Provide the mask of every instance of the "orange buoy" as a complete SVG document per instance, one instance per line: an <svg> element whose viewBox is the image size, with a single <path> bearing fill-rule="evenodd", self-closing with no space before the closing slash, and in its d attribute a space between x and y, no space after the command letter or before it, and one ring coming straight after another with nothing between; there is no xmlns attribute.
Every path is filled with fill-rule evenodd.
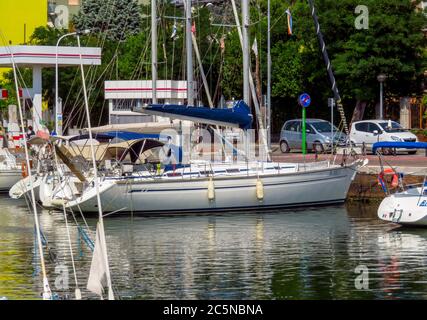
<svg viewBox="0 0 427 320"><path fill-rule="evenodd" d="M397 174L395 173L393 176L391 184L392 189L393 188L395 188L399 186L399 178Z"/></svg>
<svg viewBox="0 0 427 320"><path fill-rule="evenodd" d="M383 170L384 174L388 175L392 175L396 173L395 172L392 168L387 168Z"/></svg>
<svg viewBox="0 0 427 320"><path fill-rule="evenodd" d="M380 172L378 179L378 185L382 186L384 188L383 184L385 183L384 176L387 175L392 175L391 186L393 188L395 188L399 186L399 177L397 173L391 168L387 168Z"/></svg>

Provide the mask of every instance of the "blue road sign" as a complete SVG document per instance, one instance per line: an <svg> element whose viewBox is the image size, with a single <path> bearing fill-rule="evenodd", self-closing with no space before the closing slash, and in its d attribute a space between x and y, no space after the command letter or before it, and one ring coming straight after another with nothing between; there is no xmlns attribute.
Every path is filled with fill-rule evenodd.
<svg viewBox="0 0 427 320"><path fill-rule="evenodd" d="M301 106L306 108L310 105L311 101L311 98L307 93L303 93L299 98L299 102Z"/></svg>

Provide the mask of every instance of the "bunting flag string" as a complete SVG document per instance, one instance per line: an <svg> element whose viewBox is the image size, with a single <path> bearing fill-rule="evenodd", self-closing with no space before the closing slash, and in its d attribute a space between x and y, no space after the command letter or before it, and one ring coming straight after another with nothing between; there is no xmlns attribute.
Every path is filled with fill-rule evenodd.
<svg viewBox="0 0 427 320"><path fill-rule="evenodd" d="M286 11L287 17L288 33L288 35L293 35L293 20L291 12L289 8Z"/></svg>

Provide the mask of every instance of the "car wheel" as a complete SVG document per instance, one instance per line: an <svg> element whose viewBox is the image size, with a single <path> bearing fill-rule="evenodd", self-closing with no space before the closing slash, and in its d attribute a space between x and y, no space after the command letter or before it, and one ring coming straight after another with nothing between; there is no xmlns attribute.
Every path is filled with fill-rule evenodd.
<svg viewBox="0 0 427 320"><path fill-rule="evenodd" d="M320 154L324 152L324 148L322 144L318 142L314 142L313 145L313 152L318 153L316 154Z"/></svg>
<svg viewBox="0 0 427 320"><path fill-rule="evenodd" d="M408 151L408 154L411 155L415 155L417 153L416 149L415 151Z"/></svg>
<svg viewBox="0 0 427 320"><path fill-rule="evenodd" d="M283 141L280 142L280 148L282 153L289 153L290 151L290 150L289 146L287 142L283 140Z"/></svg>

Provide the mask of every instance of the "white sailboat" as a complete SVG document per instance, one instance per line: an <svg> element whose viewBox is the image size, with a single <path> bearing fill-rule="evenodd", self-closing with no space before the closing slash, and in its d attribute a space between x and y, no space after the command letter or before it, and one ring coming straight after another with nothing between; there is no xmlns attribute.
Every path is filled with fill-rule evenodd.
<svg viewBox="0 0 427 320"><path fill-rule="evenodd" d="M154 175L148 171L134 172L131 176L121 177L108 176L101 179L99 183L99 193L105 212L131 212L156 213L243 210L319 205L345 202L349 187L357 172L357 168L365 164L361 159L347 166L336 165L329 162L306 164L269 163L265 162L228 164L194 163L183 168L164 172L160 175ZM97 190L90 185L81 192L68 195L70 199L65 202L66 209L87 212L97 212Z"/></svg>
<svg viewBox="0 0 427 320"><path fill-rule="evenodd" d="M192 161L177 168L150 169L150 163L153 167L160 157L160 147L145 148L145 143L141 143L137 151L133 150L138 156L129 163L119 162L120 171L106 172L104 176L88 178L89 183L78 181L70 181L71 185L62 196L62 204L69 210L80 210L84 212L98 212L99 198L105 212L137 212L148 213L247 210L340 203L345 201L349 187L356 174L359 167L367 164L367 160L356 159L350 163L337 163L330 161L298 164L290 163L275 163L264 161L225 162ZM145 106L141 112L212 125L246 127L242 123L249 115L242 114L241 118L217 115L221 111L192 107L191 103L188 107L157 105ZM244 55L244 100L249 102L251 77L249 70L248 24L249 19L248 1L244 0L242 4L242 14L244 23L242 35L242 43ZM187 1L186 12L187 34L191 34L191 1ZM192 68L188 68L188 101L194 101L192 86ZM187 37L187 51L191 52L191 37ZM192 54L187 54L188 66L192 66ZM93 184L93 179L99 179Z"/></svg>

